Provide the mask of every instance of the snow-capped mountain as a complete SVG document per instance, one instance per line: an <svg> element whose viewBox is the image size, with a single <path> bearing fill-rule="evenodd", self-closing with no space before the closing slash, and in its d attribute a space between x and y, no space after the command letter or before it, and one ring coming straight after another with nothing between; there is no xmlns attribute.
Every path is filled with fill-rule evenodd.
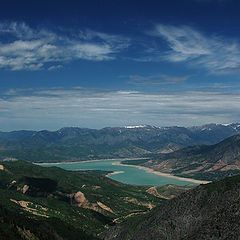
<svg viewBox="0 0 240 240"><path fill-rule="evenodd" d="M101 129L92 129L73 127L66 127L56 131L26 131L0 132L0 152L1 156L8 157L22 158L33 161L47 161L76 159L97 158L128 157L136 157L145 156L149 154L173 151L187 146L207 144L208 145L217 143L228 137L240 133L240 123L232 123L230 124L209 124L201 126L189 127L180 127L176 126L168 127L161 127L146 125L140 125L120 127L108 127Z"/></svg>

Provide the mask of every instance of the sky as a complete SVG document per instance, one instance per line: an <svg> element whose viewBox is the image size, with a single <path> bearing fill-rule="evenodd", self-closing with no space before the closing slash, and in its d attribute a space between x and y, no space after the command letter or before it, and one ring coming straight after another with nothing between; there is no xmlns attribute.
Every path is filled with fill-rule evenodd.
<svg viewBox="0 0 240 240"><path fill-rule="evenodd" d="M179 126L190 126L211 123L240 122L240 0L140 0L128 0L46 1L9 0L1 3L0 12L0 131L27 129L39 130L44 129L54 130L68 126L97 128L132 125Z"/></svg>

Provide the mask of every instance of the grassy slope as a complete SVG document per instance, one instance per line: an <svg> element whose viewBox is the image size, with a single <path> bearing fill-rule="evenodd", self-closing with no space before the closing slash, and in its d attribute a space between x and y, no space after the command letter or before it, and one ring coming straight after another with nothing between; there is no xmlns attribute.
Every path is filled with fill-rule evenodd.
<svg viewBox="0 0 240 240"><path fill-rule="evenodd" d="M162 200L146 193L146 187L140 187L125 185L107 178L100 173L94 172L70 172L55 167L47 168L42 167L21 161L15 162L8 162L0 163L4 166L5 170L0 172L0 179L1 217L4 218L5 211L5 224L9 232L14 233L20 225L20 229L30 229L31 232L42 232L47 231L43 226L43 230L38 228L40 222L49 223L48 226L55 231L66 239L63 234L68 231L62 231L61 224L71 231L76 231L87 239L89 235L96 235L104 230L106 224L111 222L114 218L121 218L134 212L144 212L149 210L146 206L127 202L125 198L136 199L138 203L158 205ZM18 188L22 189L23 185L26 184L26 177L41 178L47 178L56 182L57 186L52 193L42 194L38 196L30 196L15 190ZM70 194L78 191L83 192L88 201L92 203L101 202L112 209L113 213L107 212L99 213L95 211L71 205L69 199L59 197L58 192L65 194ZM43 214L48 216L48 218L34 215L28 212L18 205L9 199L29 201L30 207L36 209L37 213ZM13 222L11 219L6 218L6 215L12 216L15 222L11 225L7 224L7 221ZM12 181L18 182L11 189L7 189ZM31 225L27 219L34 219ZM47 208L47 211L42 211L41 207ZM13 227L14 231L11 230Z"/></svg>
<svg viewBox="0 0 240 240"><path fill-rule="evenodd" d="M73 210L63 204L59 204L57 201L47 202L42 199L34 199L30 197L23 195L13 191L5 190L0 189L0 223L0 239L4 240L25 239L39 239L44 240L51 239L55 240L64 238L65 239L75 239L92 240L97 239L91 232L87 233L84 229L75 226L72 223L71 217L76 215ZM25 211L9 199L13 199L29 201L32 203L30 207L39 206L41 203L41 206L47 206L48 210L47 215L51 217L47 218L34 215ZM68 223L69 220L71 224Z"/></svg>

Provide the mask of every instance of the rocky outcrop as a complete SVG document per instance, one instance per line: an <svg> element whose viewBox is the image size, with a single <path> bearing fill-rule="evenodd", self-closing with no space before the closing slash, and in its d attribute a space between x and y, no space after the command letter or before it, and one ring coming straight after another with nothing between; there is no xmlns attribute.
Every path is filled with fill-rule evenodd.
<svg viewBox="0 0 240 240"><path fill-rule="evenodd" d="M152 209L157 206L155 206L155 205L148 202L143 202L136 200L138 199L126 197L125 196L124 200L129 203L140 206L143 206L151 210Z"/></svg>
<svg viewBox="0 0 240 240"><path fill-rule="evenodd" d="M172 198L165 196L159 194L156 188L157 187L151 187L147 189L146 192L152 195L160 198L167 199L167 200Z"/></svg>
<svg viewBox="0 0 240 240"><path fill-rule="evenodd" d="M100 208L108 212L113 213L114 213L112 209L106 205L101 202L98 201L97 204Z"/></svg>
<svg viewBox="0 0 240 240"><path fill-rule="evenodd" d="M96 202L98 203L92 203L88 201L83 192L79 191L71 195L72 198L74 203L75 204L79 207L90 209L91 209L97 212L102 213L107 212L113 214L114 214L113 210L109 207L103 203L99 201Z"/></svg>
<svg viewBox="0 0 240 240"><path fill-rule="evenodd" d="M29 186L28 185L24 185L22 189L22 193L25 194L26 194L29 189Z"/></svg>
<svg viewBox="0 0 240 240"><path fill-rule="evenodd" d="M73 196L74 200L77 205L77 206L85 208L89 208L89 204L90 205L84 194L85 193L83 193L80 191L76 192Z"/></svg>
<svg viewBox="0 0 240 240"><path fill-rule="evenodd" d="M48 218L49 216L47 214L48 209L47 208L40 205L36 205L31 202L22 200L19 201L14 199L10 199L10 201L18 205L26 211L34 215Z"/></svg>

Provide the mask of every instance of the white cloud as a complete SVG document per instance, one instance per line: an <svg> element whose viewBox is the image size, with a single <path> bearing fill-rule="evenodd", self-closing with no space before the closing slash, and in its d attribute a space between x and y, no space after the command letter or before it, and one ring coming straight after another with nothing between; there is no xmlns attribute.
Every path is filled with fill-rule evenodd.
<svg viewBox="0 0 240 240"><path fill-rule="evenodd" d="M83 60L98 61L113 59L116 57L116 53L120 52L129 45L129 40L120 36L111 35L87 30L88 31L81 31L67 34L58 34L46 29L34 29L23 23L18 23L14 22L8 23L0 23L0 68L15 70L20 70L24 69L31 70L35 70L46 67L46 68L51 69L64 63L69 61L83 59Z"/></svg>
<svg viewBox="0 0 240 240"><path fill-rule="evenodd" d="M62 89L29 90L25 89L21 90L12 90L2 94L0 101L0 123L2 127L5 126L5 130L32 128L36 129L45 128L55 129L64 126L74 126L100 128L107 126L117 126L147 124L162 126L177 125L194 125L203 124L211 122L235 122L240 120L240 95L236 93L232 94L215 92L207 92L195 91L168 93L148 93L133 91L103 91L89 90L81 88L74 88L66 90Z"/></svg>
<svg viewBox="0 0 240 240"><path fill-rule="evenodd" d="M152 54L149 58L145 57L146 60L153 60L161 61L166 60L172 62L185 62L193 66L202 67L213 73L233 72L240 69L240 45L239 41L235 40L228 39L223 37L203 34L195 29L188 26L175 26L159 24L156 28L152 35L164 39L168 46L170 50L164 52L163 50L160 54L158 48L154 48L150 49Z"/></svg>
<svg viewBox="0 0 240 240"><path fill-rule="evenodd" d="M208 72L215 73L231 73L240 69L240 45L239 41L215 35L208 35L188 26L177 26L158 24L147 40L137 36L134 40L135 45L130 47L130 39L122 36L108 34L90 30L67 30L61 29L56 32L45 28L32 28L25 23L9 22L0 23L0 69L21 70L35 70L43 68L52 70L58 68L68 62L76 60L103 61L114 59L121 56L125 58L140 61L157 61L182 62L198 68L205 68ZM168 50L163 49L163 39L167 45ZM142 53L142 49L144 49L144 56L139 57ZM123 51L131 47L131 51Z"/></svg>

